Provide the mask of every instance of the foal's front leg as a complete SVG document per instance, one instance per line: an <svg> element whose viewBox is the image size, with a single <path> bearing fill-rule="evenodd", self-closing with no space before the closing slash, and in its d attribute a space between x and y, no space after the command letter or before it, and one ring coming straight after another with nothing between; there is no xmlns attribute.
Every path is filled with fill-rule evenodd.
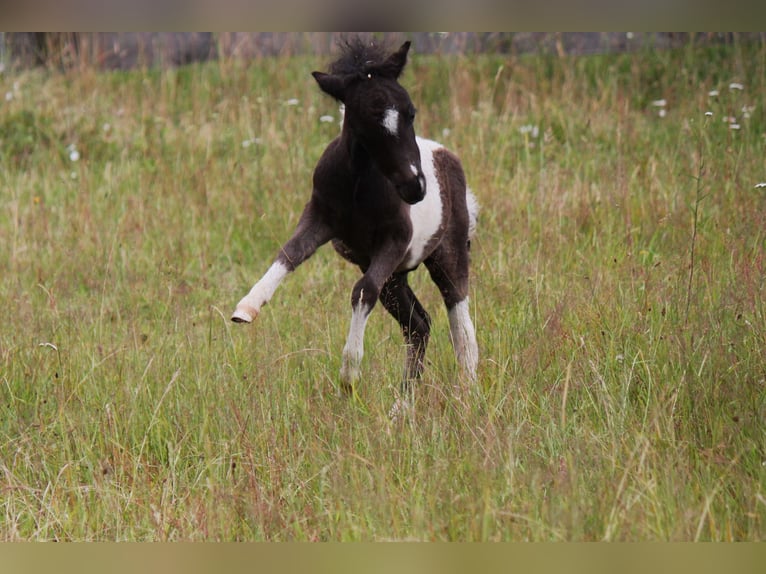
<svg viewBox="0 0 766 574"><path fill-rule="evenodd" d="M380 295L382 287L401 261L406 251L406 245L390 244L373 257L370 265L365 271L363 276L355 285L352 292L352 316L348 336L343 350L340 377L342 385L348 390L352 388L360 374L360 367L364 352L364 334L367 320Z"/></svg>
<svg viewBox="0 0 766 574"><path fill-rule="evenodd" d="M315 252L318 247L330 240L332 232L315 211L313 205L310 201L305 208L294 234L281 249L278 255L264 276L255 284L247 295L239 301L231 318L235 322L252 322L258 315L262 306L268 302L285 276L292 271Z"/></svg>

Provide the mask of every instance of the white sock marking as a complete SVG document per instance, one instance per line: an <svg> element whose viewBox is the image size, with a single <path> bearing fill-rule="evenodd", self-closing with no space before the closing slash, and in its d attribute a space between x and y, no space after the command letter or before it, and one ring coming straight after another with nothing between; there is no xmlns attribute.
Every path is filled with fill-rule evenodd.
<svg viewBox="0 0 766 574"><path fill-rule="evenodd" d="M282 263L278 261L273 263L261 279L254 285L250 291L238 304L235 313L241 319L248 321L252 321L255 317L251 316L249 309L259 312L262 306L270 300L280 283L289 272L288 268ZM244 311L245 315L241 315Z"/></svg>
<svg viewBox="0 0 766 574"><path fill-rule="evenodd" d="M385 111L385 113L381 124L391 135L396 136L398 133L398 129L399 113L395 108L390 108Z"/></svg>
<svg viewBox="0 0 766 574"><path fill-rule="evenodd" d="M475 382L478 362L478 347L474 327L469 312L468 297L457 304L448 312L450 329L454 349L459 364L469 378L471 382Z"/></svg>
<svg viewBox="0 0 766 574"><path fill-rule="evenodd" d="M351 384L358 380L360 373L360 366L362 361L364 350L364 333L370 309L360 301L353 311L348 336L342 354L341 381L347 384Z"/></svg>

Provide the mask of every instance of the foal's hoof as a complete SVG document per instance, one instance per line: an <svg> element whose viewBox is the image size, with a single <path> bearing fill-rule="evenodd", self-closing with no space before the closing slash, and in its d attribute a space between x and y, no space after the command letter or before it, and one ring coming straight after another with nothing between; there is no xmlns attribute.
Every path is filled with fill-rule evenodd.
<svg viewBox="0 0 766 574"><path fill-rule="evenodd" d="M250 323L258 316L258 311L252 307L245 305L239 305L235 310L231 318L232 321L238 323Z"/></svg>

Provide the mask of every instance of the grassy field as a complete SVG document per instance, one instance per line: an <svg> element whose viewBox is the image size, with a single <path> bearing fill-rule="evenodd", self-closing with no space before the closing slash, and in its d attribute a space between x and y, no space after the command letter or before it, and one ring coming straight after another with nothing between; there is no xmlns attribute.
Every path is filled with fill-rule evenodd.
<svg viewBox="0 0 766 574"><path fill-rule="evenodd" d="M726 46L586 57L445 57L414 55L402 80L418 108L417 133L444 142L459 154L482 208L473 254L471 303L481 354L478 387L454 396L457 372L440 297L423 270L413 275L414 289L435 320L426 371L413 417L393 425L387 417L403 367L404 349L397 325L379 306L368 324L362 381L353 400L337 395L339 362L350 316L349 297L358 272L326 246L285 282L253 326L231 324L232 307L264 271L294 226L310 191L311 170L327 142L338 133L338 109L309 76L327 63L316 58L228 61L171 69L113 73L28 71L0 74L0 384L0 540L570 540L764 540L766 529L766 46Z"/></svg>

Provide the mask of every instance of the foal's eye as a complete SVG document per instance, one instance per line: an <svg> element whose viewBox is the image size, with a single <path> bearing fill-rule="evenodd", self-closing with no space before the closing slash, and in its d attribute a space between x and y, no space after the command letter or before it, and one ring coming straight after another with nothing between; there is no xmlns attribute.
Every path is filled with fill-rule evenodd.
<svg viewBox="0 0 766 574"><path fill-rule="evenodd" d="M417 110L413 107L412 107L407 110L405 114L405 118L408 124L412 124L414 121L416 114Z"/></svg>

